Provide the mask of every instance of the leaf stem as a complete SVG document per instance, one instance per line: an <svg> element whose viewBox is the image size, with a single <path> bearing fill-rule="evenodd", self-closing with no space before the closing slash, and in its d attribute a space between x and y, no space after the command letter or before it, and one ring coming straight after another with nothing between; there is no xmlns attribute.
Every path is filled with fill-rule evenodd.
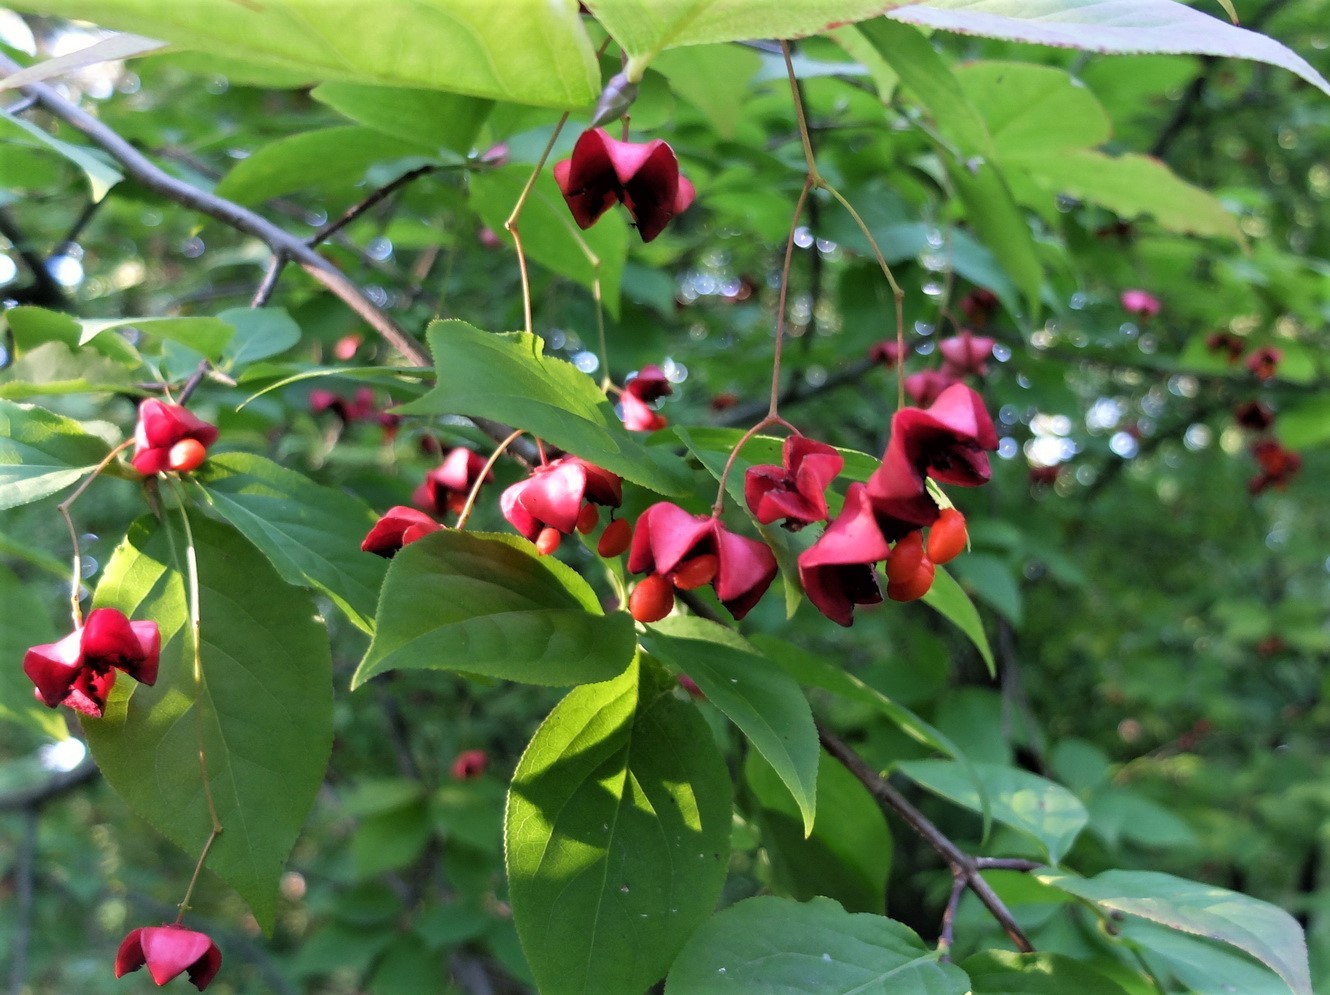
<svg viewBox="0 0 1330 995"><path fill-rule="evenodd" d="M195 543L189 518L186 494L179 478L171 478L176 491L180 516L185 538L185 556L188 597L188 626L195 690L194 711L198 758L203 792L211 824L210 833L202 849L184 896L178 906L177 924L182 919L213 843L222 831L211 787L206 752L202 711L203 703L203 675L201 655L201 619L199 575Z"/></svg>
<svg viewBox="0 0 1330 995"><path fill-rule="evenodd" d="M522 289L524 324L525 331L529 334L533 333L533 323L532 304L529 275L525 252L521 240L518 221L527 200L562 130L570 116L570 112L565 112L558 121L528 179L504 224L505 230L512 236L517 255Z"/></svg>

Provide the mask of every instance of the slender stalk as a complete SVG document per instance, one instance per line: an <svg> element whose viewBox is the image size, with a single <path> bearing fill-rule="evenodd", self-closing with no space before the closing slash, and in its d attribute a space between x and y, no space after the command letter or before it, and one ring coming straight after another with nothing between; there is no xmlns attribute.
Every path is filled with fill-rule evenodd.
<svg viewBox="0 0 1330 995"><path fill-rule="evenodd" d="M798 129L805 156L810 185L825 190L845 209L867 240L894 296L894 303L898 354L904 355L904 321L903 306L904 292L897 282L874 236L856 209L838 190L826 181L817 168L807 121L787 42L781 41L781 48L785 63L793 101ZM897 364L897 380L898 406L904 405L903 364Z"/></svg>
<svg viewBox="0 0 1330 995"><path fill-rule="evenodd" d="M71 541L72 551L71 610L74 629L81 628L83 620L80 601L82 564L81 550L76 529L69 511L75 502L116 457L120 453L133 444L133 439L127 439L112 449L92 471L80 483L73 493L56 507L65 521Z"/></svg>
<svg viewBox="0 0 1330 995"><path fill-rule="evenodd" d="M789 278L796 235L800 218L810 191L815 182L814 174L809 173L797 200L785 251L780 282L770 396L767 418L775 418L778 414L779 394L782 348L786 315Z"/></svg>
<svg viewBox="0 0 1330 995"><path fill-rule="evenodd" d="M514 431L501 441L489 458L478 475L469 492L466 500L459 514L455 527L458 531L464 529L475 504L479 491L499 458L513 442L523 434L523 430L519 429Z"/></svg>
<svg viewBox="0 0 1330 995"><path fill-rule="evenodd" d="M385 185L377 188L356 204L346 210L341 216L324 226L307 239L307 244L312 248L323 242L392 194L420 177L436 171L438 167L433 164L426 164L404 173Z"/></svg>
<svg viewBox="0 0 1330 995"><path fill-rule="evenodd" d="M774 424L778 424L784 427L794 434L798 434L798 430L788 422L776 415L771 413L745 432L732 449L719 478L717 498L712 507L712 515L717 518L722 514L724 507L724 499L726 492L726 484L734 463L742 449L752 437L764 428Z"/></svg>
<svg viewBox="0 0 1330 995"><path fill-rule="evenodd" d="M533 318L529 276L526 258L519 231L518 220L528 198L562 130L569 118L570 112L565 112L560 118L510 213L504 224L504 228L512 236L517 254L522 288L524 321L524 328L529 333L533 333Z"/></svg>

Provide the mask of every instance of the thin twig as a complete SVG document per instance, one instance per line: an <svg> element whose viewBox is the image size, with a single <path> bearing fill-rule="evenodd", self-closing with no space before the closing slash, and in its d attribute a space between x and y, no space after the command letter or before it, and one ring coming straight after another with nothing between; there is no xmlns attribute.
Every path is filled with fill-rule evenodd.
<svg viewBox="0 0 1330 995"><path fill-rule="evenodd" d="M317 231L307 240L308 246L315 247L327 239L393 193L420 177L435 171L438 167L433 164L426 164L402 174L392 181L374 190L362 200L348 209L338 218Z"/></svg>
<svg viewBox="0 0 1330 995"><path fill-rule="evenodd" d="M375 305L332 263L320 255L300 238L287 232L253 211L173 177L153 163L116 132L45 84L36 83L23 87L23 93L36 99L42 107L80 132L112 156L128 176L148 189L264 242L273 253L291 259L362 317L413 365L428 365L428 354L393 319ZM0 73L18 72L19 66L0 55Z"/></svg>
<svg viewBox="0 0 1330 995"><path fill-rule="evenodd" d="M982 877L977 859L965 853L900 792L874 770L843 741L819 724L818 733L823 747L866 787L885 812L895 813L929 844L946 862L953 875L961 877L966 888L972 891L1003 929L1020 952L1033 952L1033 947L1010 911Z"/></svg>

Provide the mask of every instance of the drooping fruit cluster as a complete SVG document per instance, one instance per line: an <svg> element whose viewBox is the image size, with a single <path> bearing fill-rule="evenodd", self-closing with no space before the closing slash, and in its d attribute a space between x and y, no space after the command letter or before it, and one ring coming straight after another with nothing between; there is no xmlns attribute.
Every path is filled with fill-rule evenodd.
<svg viewBox="0 0 1330 995"><path fill-rule="evenodd" d="M571 158L555 164L552 172L576 223L583 229L588 228L616 203L624 203L645 243L655 239L674 216L686 210L696 197L692 184L680 174L677 158L672 148L662 140L637 143L615 140L602 128L593 128L583 133L576 142Z"/></svg>
<svg viewBox="0 0 1330 995"><path fill-rule="evenodd" d="M576 456L564 456L534 468L530 477L507 488L499 499L503 515L517 531L535 544L542 555L547 555L557 548L563 536L570 534L585 523L584 534L594 528L596 519L595 505L618 508L622 500L622 484L618 476Z"/></svg>
<svg viewBox="0 0 1330 995"><path fill-rule="evenodd" d="M630 431L649 432L665 428L668 424L667 419L651 407L651 403L672 393L672 386L660 367L653 364L642 368L635 377L629 380L622 391L620 402L621 417L625 427Z"/></svg>
<svg viewBox="0 0 1330 995"><path fill-rule="evenodd" d="M136 928L127 935L119 947L115 964L115 974L117 979L146 966L157 986L163 986L184 972L199 992L205 990L219 971L222 959L220 950L207 934L188 929L178 924Z"/></svg>
<svg viewBox="0 0 1330 995"><path fill-rule="evenodd" d="M905 601L922 597L931 586L937 562L945 562L965 547L964 522L958 513L945 515L929 490L929 481L972 487L986 482L991 474L987 453L998 446L995 428L978 394L962 383L948 387L928 409L902 408L893 416L891 436L881 464L866 484L852 483L841 511L820 539L799 557L800 578L808 598L824 615L842 625L852 624L854 606L881 603L882 594L873 564L886 561L889 598ZM932 526L926 547L920 530Z"/></svg>

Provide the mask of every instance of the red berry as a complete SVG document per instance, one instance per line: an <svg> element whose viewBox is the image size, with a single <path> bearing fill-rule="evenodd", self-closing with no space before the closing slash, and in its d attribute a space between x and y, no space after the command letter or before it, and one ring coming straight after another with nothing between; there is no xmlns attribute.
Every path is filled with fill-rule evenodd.
<svg viewBox="0 0 1330 995"><path fill-rule="evenodd" d="M666 617L674 607L674 590L668 579L658 574L651 574L638 583L629 597L629 610L635 620L645 623L656 622Z"/></svg>
<svg viewBox="0 0 1330 995"><path fill-rule="evenodd" d="M713 554L703 554L685 561L670 575L675 588L686 591L691 590L709 583L715 578L719 565L718 557Z"/></svg>
<svg viewBox="0 0 1330 995"><path fill-rule="evenodd" d="M547 526L539 534L535 542L536 549L540 555L548 555L554 552L558 547L563 535L555 528Z"/></svg>
<svg viewBox="0 0 1330 995"><path fill-rule="evenodd" d="M914 574L904 581L889 581L887 592L888 597L892 600L900 602L914 601L924 596L932 586L935 574L934 564L926 558L922 558Z"/></svg>
<svg viewBox="0 0 1330 995"><path fill-rule="evenodd" d="M886 560L886 573L890 584L897 584L907 583L916 575L925 556L922 531L916 530L907 534L896 542Z"/></svg>
<svg viewBox="0 0 1330 995"><path fill-rule="evenodd" d="M632 527L626 519L613 519L608 523L601 536L597 548L598 554L602 557L609 558L618 556L628 549L632 536Z"/></svg>
<svg viewBox="0 0 1330 995"><path fill-rule="evenodd" d="M594 504L588 502L581 508L576 521L576 528L579 533L586 535L593 531L599 521L599 512Z"/></svg>
<svg viewBox="0 0 1330 995"><path fill-rule="evenodd" d="M968 543L968 535L964 515L955 508L943 509L938 519L930 528L927 541L927 556L935 564L943 564L950 561L964 551Z"/></svg>
<svg viewBox="0 0 1330 995"><path fill-rule="evenodd" d="M207 454L206 447L196 439L186 438L174 444L168 452L168 465L171 470L182 473L190 472L196 469L205 461Z"/></svg>

